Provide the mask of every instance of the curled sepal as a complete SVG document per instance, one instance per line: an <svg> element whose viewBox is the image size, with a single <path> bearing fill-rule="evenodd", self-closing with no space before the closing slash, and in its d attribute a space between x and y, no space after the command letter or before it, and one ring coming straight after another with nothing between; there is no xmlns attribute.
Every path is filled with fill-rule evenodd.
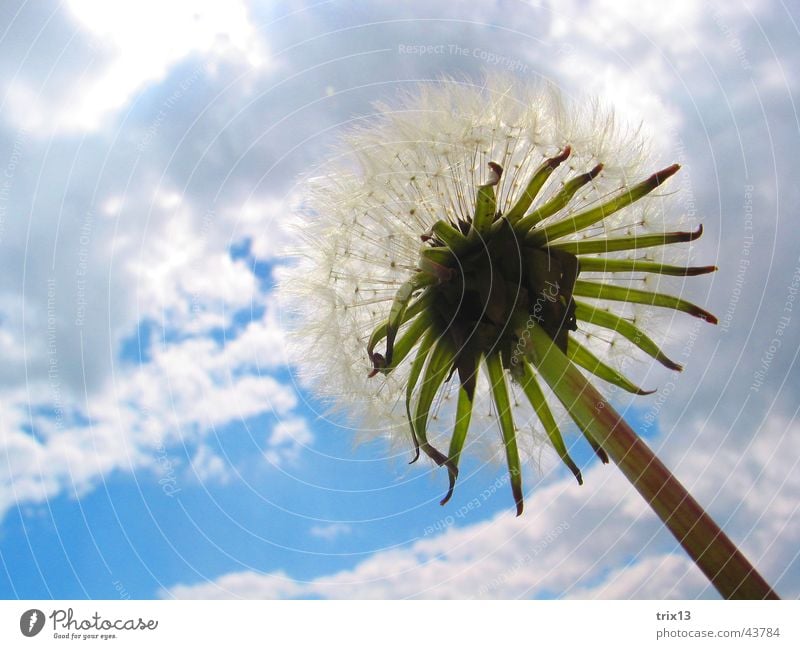
<svg viewBox="0 0 800 649"><path fill-rule="evenodd" d="M537 223L555 214L568 205L577 192L583 187L589 183L603 170L603 164L599 164L591 170L572 179L564 184L563 188L549 201L526 216L516 223L515 230L519 233L528 233L531 228Z"/></svg>
<svg viewBox="0 0 800 649"><path fill-rule="evenodd" d="M598 206L575 215L570 218L549 225L537 231L531 232L528 238L531 242L537 245L543 245L564 236L576 233L600 221L614 213L646 196L679 170L680 166L675 164L652 175L645 180L629 188L624 189L620 194L608 201Z"/></svg>
<svg viewBox="0 0 800 649"><path fill-rule="evenodd" d="M716 325L717 317L702 308L678 297L620 286L580 280L575 283L573 294L578 296L615 301L620 301L674 309L705 320Z"/></svg>
<svg viewBox="0 0 800 649"><path fill-rule="evenodd" d="M654 341L631 322L609 311L577 301L575 315L578 320L590 323L616 332L631 342L640 349L669 369L682 372L682 366L668 358Z"/></svg>
<svg viewBox="0 0 800 649"><path fill-rule="evenodd" d="M370 359L373 364L373 370L370 372L369 377L375 376L377 373L386 369L386 358L381 354L374 352L375 347L386 337L389 323L387 318L377 327L373 331L367 345L367 352ZM407 307L401 320L401 325L425 311L429 305L430 306L434 299L434 294L427 290L422 293L418 298Z"/></svg>
<svg viewBox="0 0 800 649"><path fill-rule="evenodd" d="M433 324L434 318L427 312L423 312L411 321L407 328L398 338L394 346L392 365L385 367L382 371L387 374L399 366L408 355L414 347Z"/></svg>
<svg viewBox="0 0 800 649"><path fill-rule="evenodd" d="M568 158L571 153L571 146L566 146L563 152L553 157L546 160L534 173L531 179L525 189L511 209L505 214L506 218L512 225L522 218L550 176L557 167Z"/></svg>
<svg viewBox="0 0 800 649"><path fill-rule="evenodd" d="M586 370L602 379L627 391L641 396L652 394L656 391L654 390L647 391L635 385L623 375L608 365L604 363L585 347L580 344L571 336L568 343L567 350L567 355L569 359Z"/></svg>
<svg viewBox="0 0 800 649"><path fill-rule="evenodd" d="M583 484L581 472L569 455L564 441L554 417L548 405L545 397L538 383L533 370L527 362L522 362L521 366L522 374L519 382L524 392L546 432L554 448L565 465L571 470L579 485Z"/></svg>
<svg viewBox="0 0 800 649"><path fill-rule="evenodd" d="M408 463L414 463L419 459L420 451L420 446L418 438L415 432L411 410L411 403L415 389L421 373L429 356L431 348L436 339L436 335L433 329L428 329L427 333L424 335L418 348L416 356L411 366L408 379L406 386L406 412L410 427L415 453L413 459Z"/></svg>
<svg viewBox="0 0 800 649"><path fill-rule="evenodd" d="M386 343L385 364L387 367L392 365L393 359L393 348L396 335L398 330L402 323L409 302L414 292L425 287L437 282L437 278L426 272L421 272L415 274L408 280L402 284L395 295L387 321L386 330Z"/></svg>
<svg viewBox="0 0 800 649"><path fill-rule="evenodd" d="M521 515L523 508L523 499L521 467L507 385L501 359L499 353L491 353L486 356L485 360L504 443L511 487L516 506L516 512L517 516Z"/></svg>
<svg viewBox="0 0 800 649"><path fill-rule="evenodd" d="M616 237L560 242L548 245L549 249L559 249L576 255L593 254L648 248L692 241L702 236L703 229L701 224L696 231L684 231L645 235L633 235L622 237Z"/></svg>
<svg viewBox="0 0 800 649"><path fill-rule="evenodd" d="M594 258L581 258L579 262L581 272L622 272L626 273L637 272L651 273L674 276L695 276L714 272L718 270L717 266L688 267L664 264L642 260L630 259L609 259L598 257Z"/></svg>
<svg viewBox="0 0 800 649"><path fill-rule="evenodd" d="M450 252L458 254L464 251L468 242L466 237L462 232L446 221L438 220L432 227L432 233Z"/></svg>
<svg viewBox="0 0 800 649"><path fill-rule="evenodd" d="M455 350L448 336L440 336L434 342L425 368L421 377L421 383L418 391L416 407L414 416L411 420L412 430L421 450L439 466L446 465L449 471L457 475L457 470L449 461L447 457L428 442L427 435L427 424L430 411L436 395L452 369L455 356Z"/></svg>
<svg viewBox="0 0 800 649"><path fill-rule="evenodd" d="M458 473L458 466L461 452L465 442L471 418L473 404L472 397L462 384L459 389L454 428L448 453L449 465L453 469L449 471L450 484L446 495L439 504L445 505L452 497Z"/></svg>

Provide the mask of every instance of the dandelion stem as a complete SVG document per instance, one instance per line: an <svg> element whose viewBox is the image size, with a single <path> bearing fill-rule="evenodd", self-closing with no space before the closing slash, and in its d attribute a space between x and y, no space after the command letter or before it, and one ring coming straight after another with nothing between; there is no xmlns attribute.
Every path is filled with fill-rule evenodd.
<svg viewBox="0 0 800 649"><path fill-rule="evenodd" d="M778 599L778 596L732 542L650 449L551 340L538 325L531 332L531 355L534 365L587 437L600 444L722 596L727 599Z"/></svg>

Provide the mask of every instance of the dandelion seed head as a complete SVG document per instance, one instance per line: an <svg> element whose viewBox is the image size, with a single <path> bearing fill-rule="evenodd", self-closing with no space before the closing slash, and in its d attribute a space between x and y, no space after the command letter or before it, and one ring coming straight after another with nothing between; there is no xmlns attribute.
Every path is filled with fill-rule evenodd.
<svg viewBox="0 0 800 649"><path fill-rule="evenodd" d="M623 287L659 292L664 286L679 287L685 279L638 271L610 273L586 260L631 261L665 265L675 262L665 245L592 251L597 242L670 236L679 229L679 218L668 192L649 193L663 181L659 180L623 209L615 207L586 225L568 231L562 227L636 189L656 168L639 129L618 123L612 112L592 101L577 105L568 102L552 87L500 75L477 85L448 79L419 86L402 94L395 102L376 104L376 114L346 132L322 169L308 184L306 211L298 221L299 244L296 263L280 279L280 294L294 332L294 355L302 380L331 406L355 415L361 436L383 436L408 443L409 420L404 402L412 364L410 360L387 372L366 351L372 335L386 319L410 278L420 271L421 247L435 245L434 224L450 224L457 237L465 237L476 227L476 195L488 191L492 201L494 234L504 227L523 245L539 246L548 259L579 258L588 268L579 275L589 292L577 299L593 310L613 308L617 318L654 324L653 306L591 295L592 286ZM579 312L569 344L581 345L611 367L623 368L634 347L621 325L610 326ZM509 400L517 423L523 426L521 449L528 457L537 457L547 436L541 421L532 415L530 396L513 381ZM446 447L459 387L455 379L440 389L427 417L431 444ZM468 449L480 445L488 430L497 430L497 417L486 417L498 403L482 373L475 391ZM532 178L544 167L549 173L526 214L511 218ZM456 256L441 282L467 271L459 266L465 257ZM523 286L517 293L534 303ZM496 453L496 434L489 454ZM572 301L571 290L561 300Z"/></svg>

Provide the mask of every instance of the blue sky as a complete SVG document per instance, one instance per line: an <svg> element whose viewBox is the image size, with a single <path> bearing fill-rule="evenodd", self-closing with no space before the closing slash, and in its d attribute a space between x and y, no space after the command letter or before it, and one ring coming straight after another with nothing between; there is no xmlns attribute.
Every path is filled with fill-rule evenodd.
<svg viewBox="0 0 800 649"><path fill-rule="evenodd" d="M599 466L573 434L574 455L585 470L582 488L547 454L526 468L526 514L515 519L501 461L469 460L450 506L438 506L447 478L422 462L408 467L409 449L355 442L351 423L328 415L298 384L286 357L280 310L273 295L273 272L288 244L287 215L303 190L302 178L322 162L340 130L419 81L449 74L475 79L506 69L523 79L552 79L570 96L598 95L624 119L643 126L664 162L682 162L682 207L706 229L693 255L722 269L685 287L688 295L721 317L717 328L674 319L667 346L688 368L678 377L644 363L635 377L662 390L655 396L616 403L783 596L800 596L800 493L797 353L800 343L793 297L800 282L800 253L796 235L798 120L795 103L800 59L796 10L773 2L652 3L611 1L354 3L178 2L8 2L0 26L0 461L0 596L7 598L303 597L608 598L715 597L714 592L615 469ZM425 55L408 54L410 45L432 46Z"/></svg>

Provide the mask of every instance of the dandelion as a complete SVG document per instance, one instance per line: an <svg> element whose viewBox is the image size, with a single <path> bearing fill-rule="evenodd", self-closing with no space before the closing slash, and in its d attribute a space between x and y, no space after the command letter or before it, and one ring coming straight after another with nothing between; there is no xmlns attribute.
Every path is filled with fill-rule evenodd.
<svg viewBox="0 0 800 649"><path fill-rule="evenodd" d="M309 217L302 222L300 260L282 280L281 290L295 310L302 350L297 363L318 392L335 403L355 410L413 447L413 462L423 454L447 471L449 486L442 505L452 496L464 447L488 401L499 429L517 515L524 509L520 441L546 439L580 484L584 481L564 442L558 411L566 411L604 464L612 459L641 493L725 597L771 597L775 594L707 515L627 425L589 380L593 376L609 387L641 395L650 394L624 374L628 358L650 358L672 370L682 369L664 352L655 333L644 328L655 312L680 312L716 324L713 314L661 287L664 278L697 276L715 271L717 267L675 264L675 245L697 240L703 229L669 228L669 199L661 189L680 170L677 164L653 172L641 134L618 126L612 115L593 106L583 111L564 106L554 89L522 84L508 77L488 81L481 87L451 81L422 85L393 108L381 105L377 117L345 135L343 153L310 182ZM450 392L456 393L448 445L441 446L431 421Z"/></svg>

